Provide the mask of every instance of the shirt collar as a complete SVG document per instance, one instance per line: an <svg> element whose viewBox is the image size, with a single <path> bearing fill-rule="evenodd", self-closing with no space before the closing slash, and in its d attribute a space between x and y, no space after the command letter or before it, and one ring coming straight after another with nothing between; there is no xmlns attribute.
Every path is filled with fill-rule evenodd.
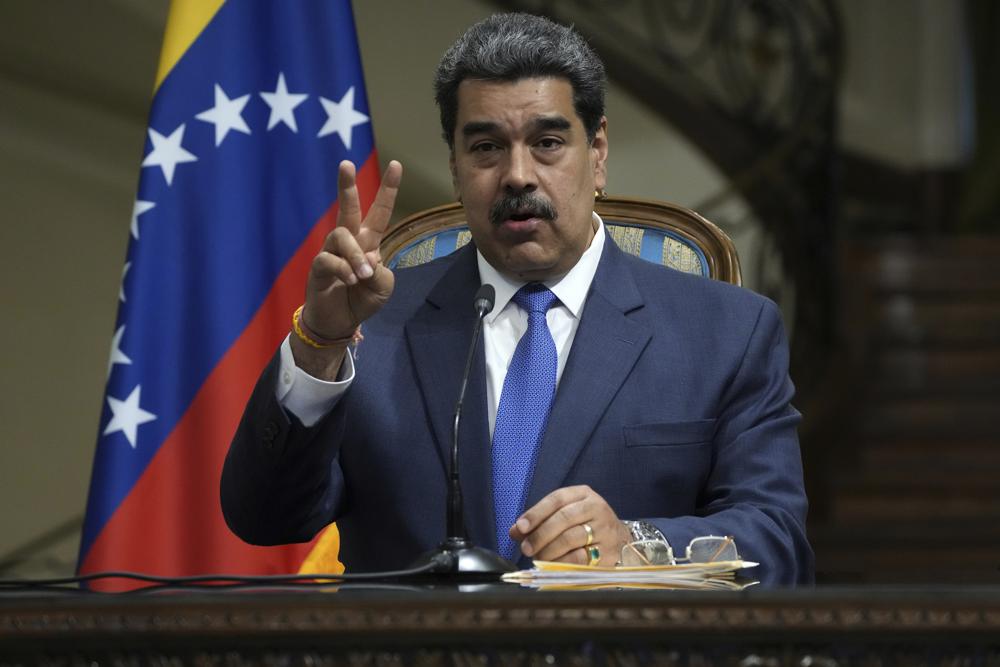
<svg viewBox="0 0 1000 667"><path fill-rule="evenodd" d="M602 255L605 242L605 234L603 222L596 212L592 214L596 228L595 235L590 244L573 268L563 276L543 283L576 318L580 317L588 292ZM510 279L501 273L486 261L481 252L477 248L477 258L481 284L492 284L496 292L495 307L485 318L488 323L492 323L504 309L517 291L528 282Z"/></svg>

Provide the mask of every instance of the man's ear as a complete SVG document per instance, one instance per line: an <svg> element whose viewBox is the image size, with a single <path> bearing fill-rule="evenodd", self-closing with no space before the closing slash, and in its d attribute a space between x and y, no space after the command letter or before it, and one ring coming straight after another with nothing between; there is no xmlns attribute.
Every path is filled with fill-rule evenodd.
<svg viewBox="0 0 1000 667"><path fill-rule="evenodd" d="M608 153L608 129L606 116L602 116L599 126L591 143L591 154L594 172L594 180L595 190L602 191L605 189L607 182L607 169L606 164Z"/></svg>

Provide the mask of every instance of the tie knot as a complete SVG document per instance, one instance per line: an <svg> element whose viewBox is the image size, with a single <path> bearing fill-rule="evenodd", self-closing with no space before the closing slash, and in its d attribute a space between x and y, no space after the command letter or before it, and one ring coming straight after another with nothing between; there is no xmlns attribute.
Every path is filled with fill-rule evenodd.
<svg viewBox="0 0 1000 667"><path fill-rule="evenodd" d="M513 297L514 302L519 306L530 313L540 313L545 314L559 299L546 287L540 283L529 283L521 288Z"/></svg>

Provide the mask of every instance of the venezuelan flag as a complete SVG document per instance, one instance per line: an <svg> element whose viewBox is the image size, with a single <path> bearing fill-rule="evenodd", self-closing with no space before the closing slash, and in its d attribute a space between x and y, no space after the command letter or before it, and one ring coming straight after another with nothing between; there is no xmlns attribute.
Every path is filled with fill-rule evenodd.
<svg viewBox="0 0 1000 667"><path fill-rule="evenodd" d="M312 544L262 548L246 545L228 530L221 513L218 487L224 456L256 378L289 330L290 316L301 302L310 263L336 219L337 167L344 158L359 164L359 188L366 208L378 186L378 169L351 7L348 0L274 2L269 0L173 0L153 97L124 271L79 560L79 573L124 569L174 577L215 572L258 574L298 571ZM127 587L126 582L112 582L111 588Z"/></svg>

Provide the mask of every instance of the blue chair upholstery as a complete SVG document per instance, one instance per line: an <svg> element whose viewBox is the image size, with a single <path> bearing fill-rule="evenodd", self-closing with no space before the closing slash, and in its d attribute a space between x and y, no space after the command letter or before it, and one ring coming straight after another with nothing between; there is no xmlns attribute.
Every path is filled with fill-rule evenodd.
<svg viewBox="0 0 1000 667"><path fill-rule="evenodd" d="M731 240L721 229L689 209L665 202L608 196L595 202L595 209L604 221L608 232L622 250L652 262L665 265L674 269L737 284L741 281L738 257ZM412 215L393 226L382 242L382 256L388 267L392 269L418 265L449 254L469 242L472 237L465 224L464 212L460 204L456 203L437 207Z"/></svg>
<svg viewBox="0 0 1000 667"><path fill-rule="evenodd" d="M445 256L467 244L471 239L471 234L466 226L445 229L435 234L413 240L397 252L386 264L390 269L405 268L422 264L437 258Z"/></svg>
<svg viewBox="0 0 1000 667"><path fill-rule="evenodd" d="M708 261L703 250L695 243L675 232L646 226L609 221L606 225L608 232L620 248L645 260L665 265L684 272L710 277Z"/></svg>

